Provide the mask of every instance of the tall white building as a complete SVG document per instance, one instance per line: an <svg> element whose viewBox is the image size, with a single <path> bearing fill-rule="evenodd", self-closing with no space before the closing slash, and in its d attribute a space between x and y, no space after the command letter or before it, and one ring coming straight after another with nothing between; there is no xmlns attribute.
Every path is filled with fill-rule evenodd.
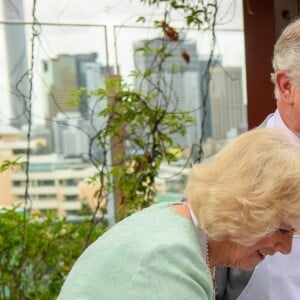
<svg viewBox="0 0 300 300"><path fill-rule="evenodd" d="M243 100L242 83L242 71L240 67L219 67L221 66L211 69L210 94L210 101L212 114L211 115L212 137L215 139L226 139L228 135L231 135L233 131L239 132L244 129L247 123L246 118L246 106Z"/></svg>
<svg viewBox="0 0 300 300"><path fill-rule="evenodd" d="M54 148L56 153L62 156L79 156L83 154L88 154L89 146L89 138L88 131L90 127L87 121L82 119L79 113L67 113L66 114L60 113L53 119Z"/></svg>
<svg viewBox="0 0 300 300"><path fill-rule="evenodd" d="M107 73L104 67L102 67L99 63L93 62L83 64L84 69L86 86L87 90L95 90L100 88L104 88L105 82L106 77ZM100 118L97 114L100 111L106 106L107 102L103 100L99 101L97 96L91 96L87 101L87 113L91 122L93 128L94 128L95 132L103 127L104 120Z"/></svg>
<svg viewBox="0 0 300 300"><path fill-rule="evenodd" d="M10 120L10 124L20 129L22 126L27 124L27 117L26 104L29 94L29 84L27 72L28 72L27 51L27 47L25 29L25 25L21 24L4 24L5 34L5 43L6 47L9 88L9 96L11 112ZM6 21L24 21L23 2L22 0L6 0L2 1L4 16Z"/></svg>

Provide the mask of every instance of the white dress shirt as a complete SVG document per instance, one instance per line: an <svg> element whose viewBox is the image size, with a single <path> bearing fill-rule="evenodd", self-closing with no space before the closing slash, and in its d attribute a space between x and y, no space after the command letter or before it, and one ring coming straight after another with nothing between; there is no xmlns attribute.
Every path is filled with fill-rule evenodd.
<svg viewBox="0 0 300 300"><path fill-rule="evenodd" d="M237 300L300 300L300 236L294 235L291 254L285 255L278 253L272 256L267 256L264 261L257 265L247 285ZM283 121L277 109L274 114L267 120L266 127L271 128L280 128L286 132L286 134L300 144L300 139L297 135L290 131Z"/></svg>
<svg viewBox="0 0 300 300"><path fill-rule="evenodd" d="M237 300L300 300L300 236L294 235L292 251L289 255L284 255L280 253L277 253L273 256L267 256L264 261L257 265L246 287Z"/></svg>

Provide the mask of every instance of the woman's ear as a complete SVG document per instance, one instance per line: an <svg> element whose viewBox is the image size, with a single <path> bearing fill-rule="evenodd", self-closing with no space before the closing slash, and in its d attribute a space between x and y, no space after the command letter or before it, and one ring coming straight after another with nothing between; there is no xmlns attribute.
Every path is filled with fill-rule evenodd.
<svg viewBox="0 0 300 300"><path fill-rule="evenodd" d="M286 76L286 71L282 70L276 72L275 79L280 96L280 99L288 104L292 104L294 100L293 99L292 94L293 96L293 85L287 75Z"/></svg>

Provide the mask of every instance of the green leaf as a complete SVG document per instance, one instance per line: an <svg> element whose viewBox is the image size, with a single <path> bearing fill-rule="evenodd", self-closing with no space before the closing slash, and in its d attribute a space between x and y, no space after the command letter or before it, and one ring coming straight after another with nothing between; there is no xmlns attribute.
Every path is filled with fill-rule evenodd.
<svg viewBox="0 0 300 300"><path fill-rule="evenodd" d="M145 23L146 19L144 16L142 16L138 17L139 18L135 21L138 23Z"/></svg>

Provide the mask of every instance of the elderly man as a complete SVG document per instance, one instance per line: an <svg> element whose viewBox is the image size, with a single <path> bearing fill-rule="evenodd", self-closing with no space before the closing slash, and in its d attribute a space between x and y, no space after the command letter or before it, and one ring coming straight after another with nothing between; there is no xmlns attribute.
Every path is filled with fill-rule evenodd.
<svg viewBox="0 0 300 300"><path fill-rule="evenodd" d="M221 267L216 270L216 283L217 287L216 296L216 300L280 300L284 299L293 300L298 300L300 296L300 288L299 284L300 272L300 237L295 235L293 243L293 248L292 253L286 256L280 254L268 257L253 271L247 272L237 269L223 268ZM267 117L261 126L272 128L280 128L300 144L300 17L288 25L282 33L276 43L274 48L272 80L275 86L275 96L277 100L277 108L275 112Z"/></svg>

